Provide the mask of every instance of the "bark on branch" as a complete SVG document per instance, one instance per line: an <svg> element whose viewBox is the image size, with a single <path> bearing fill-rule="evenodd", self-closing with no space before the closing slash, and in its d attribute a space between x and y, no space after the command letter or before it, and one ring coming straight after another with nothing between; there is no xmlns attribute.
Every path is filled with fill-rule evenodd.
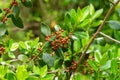
<svg viewBox="0 0 120 80"><path fill-rule="evenodd" d="M120 41L117 40L101 32L99 32L99 34L106 38L107 38L112 41L120 44Z"/></svg>
<svg viewBox="0 0 120 80"><path fill-rule="evenodd" d="M114 4L108 11L105 17L104 18L103 22L101 24L98 28L96 32L95 32L87 45L84 50L78 61L77 69L75 70L77 70L79 65L82 61L86 55L86 53L92 43L101 30L103 27L106 21L114 9L116 5L120 2L120 0L117 0Z"/></svg>

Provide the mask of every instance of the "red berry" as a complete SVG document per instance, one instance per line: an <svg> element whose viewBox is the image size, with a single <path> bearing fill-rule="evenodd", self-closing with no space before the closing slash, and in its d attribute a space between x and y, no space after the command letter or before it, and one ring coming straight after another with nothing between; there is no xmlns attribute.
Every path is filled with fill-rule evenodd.
<svg viewBox="0 0 120 80"><path fill-rule="evenodd" d="M57 35L61 34L59 32L55 32L56 36Z"/></svg>
<svg viewBox="0 0 120 80"><path fill-rule="evenodd" d="M54 46L55 44L55 42L52 42L51 45Z"/></svg>
<svg viewBox="0 0 120 80"><path fill-rule="evenodd" d="M59 34L55 36L58 38L60 38L62 36Z"/></svg>
<svg viewBox="0 0 120 80"><path fill-rule="evenodd" d="M41 52L42 52L41 48L36 49Z"/></svg>
<svg viewBox="0 0 120 80"><path fill-rule="evenodd" d="M61 28L61 32L64 32L63 28L62 30Z"/></svg>
<svg viewBox="0 0 120 80"><path fill-rule="evenodd" d="M7 21L7 17L4 17L2 20L3 24L4 23Z"/></svg>
<svg viewBox="0 0 120 80"><path fill-rule="evenodd" d="M54 36L54 34L51 34L51 36Z"/></svg>
<svg viewBox="0 0 120 80"><path fill-rule="evenodd" d="M65 71L68 72L71 70L68 68L67 67Z"/></svg>
<svg viewBox="0 0 120 80"><path fill-rule="evenodd" d="M13 5L18 6L18 2L15 0L13 0L11 5Z"/></svg>
<svg viewBox="0 0 120 80"><path fill-rule="evenodd" d="M45 38L45 40L49 42L51 40L49 38Z"/></svg>

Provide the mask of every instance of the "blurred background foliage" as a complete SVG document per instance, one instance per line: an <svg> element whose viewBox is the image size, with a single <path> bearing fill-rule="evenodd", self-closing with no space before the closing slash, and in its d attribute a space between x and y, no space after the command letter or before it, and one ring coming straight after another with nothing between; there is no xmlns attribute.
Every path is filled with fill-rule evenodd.
<svg viewBox="0 0 120 80"><path fill-rule="evenodd" d="M19 4L19 5L21 9L21 13L20 17L21 15L23 22L24 20L24 29L20 29L15 27L14 26L11 21L12 20L8 20L8 23L6 24L10 25L8 27L8 33L11 35L7 37L9 37L13 38L15 41L22 40L24 41L30 39L30 38L39 37L40 35L39 29L41 24L41 22L47 23L50 27L51 28L52 28L57 24L62 24L63 22L65 13L71 10L72 9L77 9L78 7L82 8L90 4L93 4L96 10L102 8L103 8L103 15L99 18L103 19L106 13L110 7L112 3L111 4L109 3L113 1L114 0L32 0L33 4L33 7L31 8L27 8L22 6L22 4ZM120 4L116 7L115 11L114 11L109 19L114 19L120 21ZM7 8L12 0L0 0L0 8L2 9ZM106 28L103 32L105 32L105 33L110 35L113 36L112 29L107 29L110 27L103 27ZM116 32L119 33L119 32L120 31ZM19 1L21 0L17 0ZM2 16L1 14L0 16ZM105 26L107 26L106 24Z"/></svg>

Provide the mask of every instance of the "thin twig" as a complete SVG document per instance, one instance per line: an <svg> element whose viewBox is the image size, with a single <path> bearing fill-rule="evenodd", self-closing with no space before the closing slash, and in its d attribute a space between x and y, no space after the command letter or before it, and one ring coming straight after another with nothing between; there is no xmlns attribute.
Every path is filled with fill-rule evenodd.
<svg viewBox="0 0 120 80"><path fill-rule="evenodd" d="M107 38L114 42L119 43L120 45L120 41L117 40L101 32L99 32L100 36L101 34L102 36Z"/></svg>
<svg viewBox="0 0 120 80"><path fill-rule="evenodd" d="M9 11L6 11L6 12L1 20L3 22L4 22L4 18L6 18L9 13ZM16 0L12 0L12 1L8 9L11 10L14 5L13 6L13 2L17 1Z"/></svg>
<svg viewBox="0 0 120 80"><path fill-rule="evenodd" d="M55 74L59 71L58 70L54 70L56 71L46 72L49 74Z"/></svg>
<svg viewBox="0 0 120 80"><path fill-rule="evenodd" d="M114 4L109 10L104 18L104 19L100 26L99 26L97 30L92 37L90 41L85 48L85 49L80 57L78 61L77 69L75 70L77 70L80 63L81 63L83 59L86 55L86 53L88 49L96 37L99 33L103 27L106 21L110 15L112 11L113 11L115 7L120 1L120 0L119 0L115 3Z"/></svg>
<svg viewBox="0 0 120 80"><path fill-rule="evenodd" d="M20 60L18 59L14 59L9 61L10 63L15 62Z"/></svg>
<svg viewBox="0 0 120 80"><path fill-rule="evenodd" d="M5 66L9 66L7 67L14 68L15 70L15 66L7 63L5 62L0 62L0 65Z"/></svg>
<svg viewBox="0 0 120 80"><path fill-rule="evenodd" d="M38 59L39 54L37 55L32 58L30 58L28 62L33 61L31 60L35 61L33 60Z"/></svg>

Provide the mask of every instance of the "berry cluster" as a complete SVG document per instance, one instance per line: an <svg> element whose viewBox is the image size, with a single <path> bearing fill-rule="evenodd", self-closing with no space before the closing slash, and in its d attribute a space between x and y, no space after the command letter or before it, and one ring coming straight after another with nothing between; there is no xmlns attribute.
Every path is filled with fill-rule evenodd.
<svg viewBox="0 0 120 80"><path fill-rule="evenodd" d="M74 60L73 59L71 66L66 68L66 72L75 71L77 67L77 62Z"/></svg>
<svg viewBox="0 0 120 80"><path fill-rule="evenodd" d="M0 47L0 54L4 54L5 53L5 49L2 45L2 47Z"/></svg>
<svg viewBox="0 0 120 80"><path fill-rule="evenodd" d="M7 17L5 15L1 21L1 22L5 23L7 21Z"/></svg>
<svg viewBox="0 0 120 80"><path fill-rule="evenodd" d="M82 73L84 74L88 74L86 73L90 74L94 73L94 69L88 64L88 61L84 61L84 66L85 68ZM93 56L89 56L90 61L91 60L94 60L94 57ZM99 64L98 66L100 66ZM87 68L89 69L86 69Z"/></svg>
<svg viewBox="0 0 120 80"><path fill-rule="evenodd" d="M58 29L60 30L50 35L46 36L45 40L51 43L52 49L55 50L59 47L63 47L66 48L68 46L65 44L68 44L70 40L70 33L67 37L63 36L62 37L62 33L65 31L62 29ZM56 37L55 38L55 39L52 38Z"/></svg>
<svg viewBox="0 0 120 80"><path fill-rule="evenodd" d="M11 12L9 8L4 8L3 11L7 11L5 12L10 13Z"/></svg>
<svg viewBox="0 0 120 80"><path fill-rule="evenodd" d="M6 8L2 10L6 12L1 21L1 22L5 23L7 20L7 13L8 15L11 11L11 8L14 6L18 6L18 2L15 0L13 0L9 8Z"/></svg>
<svg viewBox="0 0 120 80"><path fill-rule="evenodd" d="M15 5L13 6L18 6L18 2L15 0L13 0L11 4L11 6Z"/></svg>

